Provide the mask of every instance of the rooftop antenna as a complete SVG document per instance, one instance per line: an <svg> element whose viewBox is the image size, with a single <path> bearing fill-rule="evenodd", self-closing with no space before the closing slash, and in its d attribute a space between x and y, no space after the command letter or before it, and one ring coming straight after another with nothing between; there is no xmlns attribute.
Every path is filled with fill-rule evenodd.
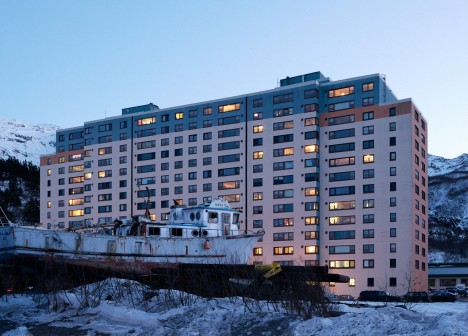
<svg viewBox="0 0 468 336"><path fill-rule="evenodd" d="M383 101L385 104L386 100L387 87L386 84L386 75L384 74L382 74L382 79L385 84L384 86L383 97Z"/></svg>

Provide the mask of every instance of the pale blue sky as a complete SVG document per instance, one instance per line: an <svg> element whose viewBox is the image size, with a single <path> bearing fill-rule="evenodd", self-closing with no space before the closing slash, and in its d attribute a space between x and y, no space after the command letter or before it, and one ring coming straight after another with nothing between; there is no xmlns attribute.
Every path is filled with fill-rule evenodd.
<svg viewBox="0 0 468 336"><path fill-rule="evenodd" d="M86 121L119 115L122 108L153 102L163 108L274 88L279 78L317 71L335 80L381 72L398 98L413 98L429 123L429 153L452 158L468 151L468 77L468 1L370 1L246 1L160 1L120 0L42 1L0 0L0 117L36 123L50 123L65 127L80 126Z"/></svg>

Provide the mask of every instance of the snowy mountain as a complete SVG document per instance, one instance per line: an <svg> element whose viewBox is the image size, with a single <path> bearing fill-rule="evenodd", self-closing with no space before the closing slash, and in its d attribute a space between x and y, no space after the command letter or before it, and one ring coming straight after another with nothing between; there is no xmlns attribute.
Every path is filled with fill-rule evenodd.
<svg viewBox="0 0 468 336"><path fill-rule="evenodd" d="M59 126L48 124L42 124L36 125L14 120L6 120L0 118L0 157L6 159L9 157L15 157L20 161L31 161L34 165L39 165L39 161L40 155L54 153L55 151L55 132L61 128Z"/></svg>
<svg viewBox="0 0 468 336"><path fill-rule="evenodd" d="M429 156L429 226L430 262L468 261L468 154L463 154L458 157L453 159L447 159L437 156Z"/></svg>

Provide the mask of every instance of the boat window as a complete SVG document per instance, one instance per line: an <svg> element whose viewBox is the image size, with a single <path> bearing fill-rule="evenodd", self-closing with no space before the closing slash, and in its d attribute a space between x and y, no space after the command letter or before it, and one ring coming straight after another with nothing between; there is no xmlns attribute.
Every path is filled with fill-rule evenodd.
<svg viewBox="0 0 468 336"><path fill-rule="evenodd" d="M183 235L183 229L181 228L172 228L171 231L171 236L175 236L182 237Z"/></svg>
<svg viewBox="0 0 468 336"><path fill-rule="evenodd" d="M218 213L216 212L209 212L208 221L210 223L218 223Z"/></svg>
<svg viewBox="0 0 468 336"><path fill-rule="evenodd" d="M201 217L200 211L199 210L196 214L196 218L198 222L199 221Z"/></svg>
<svg viewBox="0 0 468 336"><path fill-rule="evenodd" d="M239 222L239 215L238 213L234 213L233 216L233 224L238 224Z"/></svg>
<svg viewBox="0 0 468 336"><path fill-rule="evenodd" d="M159 227L149 227L148 232L148 236L159 236L161 233L161 231Z"/></svg>
<svg viewBox="0 0 468 336"><path fill-rule="evenodd" d="M194 221L195 217L195 215L192 211L190 214L190 220L193 221Z"/></svg>
<svg viewBox="0 0 468 336"><path fill-rule="evenodd" d="M192 234L194 237L198 237L199 235L199 231L197 230L192 230Z"/></svg>
<svg viewBox="0 0 468 336"><path fill-rule="evenodd" d="M222 223L225 224L230 224L230 213L222 213Z"/></svg>

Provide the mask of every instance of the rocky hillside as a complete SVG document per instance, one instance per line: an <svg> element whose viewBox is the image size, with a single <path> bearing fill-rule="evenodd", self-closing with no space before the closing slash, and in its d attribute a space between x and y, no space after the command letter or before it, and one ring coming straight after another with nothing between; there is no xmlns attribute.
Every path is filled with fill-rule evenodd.
<svg viewBox="0 0 468 336"><path fill-rule="evenodd" d="M454 159L447 159L437 156L429 156L429 227L430 261L435 262L464 261L468 261L468 154L464 154Z"/></svg>

